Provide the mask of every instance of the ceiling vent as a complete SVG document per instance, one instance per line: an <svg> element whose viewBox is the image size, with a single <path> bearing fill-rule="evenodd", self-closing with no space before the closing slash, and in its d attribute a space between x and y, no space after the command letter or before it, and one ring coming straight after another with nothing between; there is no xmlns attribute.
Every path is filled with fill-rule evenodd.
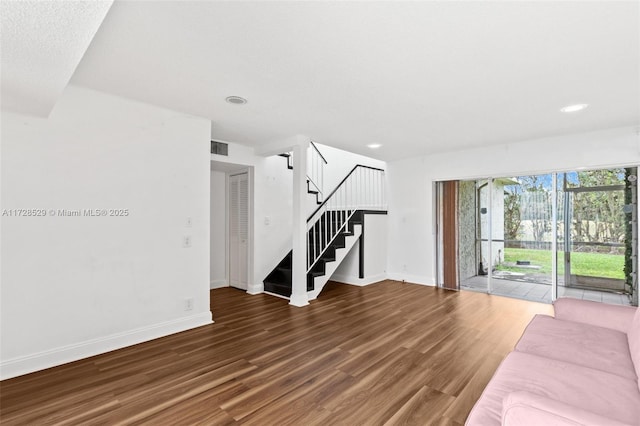
<svg viewBox="0 0 640 426"><path fill-rule="evenodd" d="M228 156L228 144L226 143L211 140L211 154L215 154L219 155Z"/></svg>

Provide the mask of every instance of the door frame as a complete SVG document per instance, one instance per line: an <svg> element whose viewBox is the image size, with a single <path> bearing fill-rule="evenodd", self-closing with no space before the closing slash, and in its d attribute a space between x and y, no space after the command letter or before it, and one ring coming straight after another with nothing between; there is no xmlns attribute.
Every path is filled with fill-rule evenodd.
<svg viewBox="0 0 640 426"><path fill-rule="evenodd" d="M246 292L250 294L257 294L263 292L262 288L257 289L258 286L254 283L254 166L247 166L225 174L225 210L226 214L225 227L226 277L227 285L231 288L230 279L230 258L231 260L230 248L230 177L236 175L247 174L248 192L247 208L248 212L248 216L247 265L247 288Z"/></svg>
<svg viewBox="0 0 640 426"><path fill-rule="evenodd" d="M566 188L566 180L564 181L563 190L565 194L564 217L564 239L565 243L564 252L564 283L565 287L570 287L572 274L571 268L572 266L571 256L573 245L573 225L575 194L593 192L620 191L625 191L625 185L610 185L587 187Z"/></svg>

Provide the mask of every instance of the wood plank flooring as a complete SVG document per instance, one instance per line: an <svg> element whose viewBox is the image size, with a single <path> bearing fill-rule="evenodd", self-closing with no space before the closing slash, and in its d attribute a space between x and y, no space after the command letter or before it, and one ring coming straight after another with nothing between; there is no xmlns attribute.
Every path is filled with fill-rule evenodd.
<svg viewBox="0 0 640 426"><path fill-rule="evenodd" d="M250 296L238 290L226 288L210 292L214 324L40 372L0 382L0 422L3 426L52 424L95 425L128 424L183 425L461 425L501 360L510 351L534 313L552 313L550 305L469 292L455 292L386 280L363 288L330 282L318 299L305 308L290 307L285 300L265 295Z"/></svg>

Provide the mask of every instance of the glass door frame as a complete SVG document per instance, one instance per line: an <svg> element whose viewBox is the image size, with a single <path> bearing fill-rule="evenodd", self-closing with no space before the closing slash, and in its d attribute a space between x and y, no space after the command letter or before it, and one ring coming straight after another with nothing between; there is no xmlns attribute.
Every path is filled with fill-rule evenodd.
<svg viewBox="0 0 640 426"><path fill-rule="evenodd" d="M574 212L573 205L574 199L573 195L569 196L567 194L574 194L592 192L621 191L625 191L625 185L607 185L588 187L584 187L566 188L566 178L563 184L563 190L565 194L564 201L564 242L565 246L564 255L564 282L567 287L571 282L571 257L573 241L572 236L572 229Z"/></svg>
<svg viewBox="0 0 640 426"><path fill-rule="evenodd" d="M486 277L486 284L477 290L490 294L495 294L494 281L494 274L493 270L495 265L494 246L495 242L506 244L504 237L498 238L493 235L494 229L494 213L493 208L496 195L496 181L505 177L490 177L486 178L461 180L457 182L474 181L475 215L475 225L476 263L478 271L487 269L486 274L477 273ZM436 248L435 252L436 270L436 285L441 287L443 283L442 277L443 271L442 262L443 258L442 247L443 243L441 222L442 218L442 194L440 186L444 181L435 181L434 186L434 214L436 234ZM551 215L553 234L551 243L552 262L551 282L551 297L553 302L557 297L557 231L558 227L557 214L557 173L544 173L543 175L552 176L552 202Z"/></svg>
<svg viewBox="0 0 640 426"><path fill-rule="evenodd" d="M557 300L557 273L558 269L557 248L558 234L557 236L558 222L557 218L558 206L557 177L559 172L545 173L552 176L552 189L551 193L552 207L551 217L552 221L553 237L551 243L552 262L551 267L551 302ZM493 187L496 177L488 177L489 202L488 217L488 252L491 254L488 257L488 281L487 290L488 294L493 294L492 280L493 270L493 249L492 245L493 237L492 230L493 216Z"/></svg>

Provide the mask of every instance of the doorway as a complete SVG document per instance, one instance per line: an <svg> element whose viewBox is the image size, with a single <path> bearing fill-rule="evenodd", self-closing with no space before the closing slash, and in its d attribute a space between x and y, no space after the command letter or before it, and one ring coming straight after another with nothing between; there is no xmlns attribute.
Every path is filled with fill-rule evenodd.
<svg viewBox="0 0 640 426"><path fill-rule="evenodd" d="M243 173L230 174L228 180L228 186L229 208L228 214L229 222L229 285L236 288L244 290L248 290L248 250L249 228L249 197L248 172L241 172Z"/></svg>
<svg viewBox="0 0 640 426"><path fill-rule="evenodd" d="M484 292L548 303L559 297L571 297L617 304L637 304L638 286L636 278L637 262L637 167L550 173L535 175L489 178L458 181L457 236L457 265L461 289Z"/></svg>
<svg viewBox="0 0 640 426"><path fill-rule="evenodd" d="M585 298L600 301L614 301L621 295L633 293L633 284L625 268L625 247L637 244L635 233L631 231L637 220L625 212L631 212L631 199L636 196L635 186L628 178L635 175L636 170L627 168L584 171L559 174L559 190L563 203L562 232L559 236L560 246L563 250L559 255L560 270L564 271L558 279L558 295Z"/></svg>
<svg viewBox="0 0 640 426"><path fill-rule="evenodd" d="M219 161L211 161L210 224L210 289L233 286L235 288L242 289L254 294L260 291L250 284L253 280L253 179L253 167L249 165Z"/></svg>

